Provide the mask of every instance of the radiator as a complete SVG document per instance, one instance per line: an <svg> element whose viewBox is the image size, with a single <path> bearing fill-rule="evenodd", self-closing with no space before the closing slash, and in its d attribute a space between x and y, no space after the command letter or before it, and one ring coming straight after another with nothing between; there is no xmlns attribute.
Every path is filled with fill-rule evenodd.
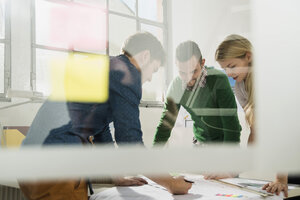
<svg viewBox="0 0 300 200"><path fill-rule="evenodd" d="M11 187L0 185L0 200L26 200L22 193L20 189L12 187Z"/></svg>

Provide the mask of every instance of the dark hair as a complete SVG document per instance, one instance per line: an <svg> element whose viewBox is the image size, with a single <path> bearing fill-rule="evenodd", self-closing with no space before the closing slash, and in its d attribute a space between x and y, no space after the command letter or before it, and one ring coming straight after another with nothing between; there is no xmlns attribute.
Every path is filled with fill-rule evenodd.
<svg viewBox="0 0 300 200"><path fill-rule="evenodd" d="M158 39L150 33L148 32L139 32L129 37L124 43L122 48L122 52L126 55L131 57L144 50L149 50L150 52L151 60L158 60L162 63L160 64L163 65L165 61L165 54L162 45Z"/></svg>
<svg viewBox="0 0 300 200"><path fill-rule="evenodd" d="M192 56L196 56L195 57L200 60L198 61L201 62L202 60L202 55L199 46L194 42L189 40L184 42L183 42L178 45L176 49L176 59L181 62L185 62L189 60Z"/></svg>

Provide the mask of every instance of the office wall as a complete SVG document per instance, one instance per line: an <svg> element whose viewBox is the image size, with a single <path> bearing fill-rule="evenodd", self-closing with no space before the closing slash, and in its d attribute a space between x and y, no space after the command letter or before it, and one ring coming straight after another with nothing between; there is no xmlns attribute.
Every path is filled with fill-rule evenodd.
<svg viewBox="0 0 300 200"><path fill-rule="evenodd" d="M1 110L0 113L0 121L2 126L30 126L30 125L36 114L41 105L41 103L28 103L30 104L26 104ZM1 103L1 107L3 107L6 105L10 105L12 104L5 103ZM23 99L22 102L24 101Z"/></svg>
<svg viewBox="0 0 300 200"><path fill-rule="evenodd" d="M299 60L300 38L300 1L294 0L280 0L276 1L268 0L262 1L258 0L254 0L253 5L255 9L253 14L254 40L254 46L256 47L255 58L256 58L255 69L255 80L257 91L257 127L260 156L257 156L259 165L261 170L268 170L271 168L278 171L287 170L291 172L300 172L300 147L299 143L300 139L300 125L299 121L300 101L300 94L299 89L300 81L299 77L300 71Z"/></svg>
<svg viewBox="0 0 300 200"><path fill-rule="evenodd" d="M218 66L214 58L215 51L218 45L227 35L235 33L236 34L240 34L246 37L251 37L250 17L251 11L250 4L250 0L208 0L210 1L204 0L174 0L172 3L172 23L173 29L171 32L173 39L173 51L175 51L177 45L186 40L192 40L198 43L204 57L207 65Z"/></svg>

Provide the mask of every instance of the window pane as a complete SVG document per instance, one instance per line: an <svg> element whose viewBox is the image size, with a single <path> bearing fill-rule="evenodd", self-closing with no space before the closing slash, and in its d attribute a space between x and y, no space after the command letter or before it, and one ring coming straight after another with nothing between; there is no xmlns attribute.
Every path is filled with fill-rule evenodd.
<svg viewBox="0 0 300 200"><path fill-rule="evenodd" d="M5 0L0 0L0 39L4 39L5 35L5 8L4 10L5 6Z"/></svg>
<svg viewBox="0 0 300 200"><path fill-rule="evenodd" d="M4 44L0 44L0 81L1 79L0 84L0 93L4 93Z"/></svg>
<svg viewBox="0 0 300 200"><path fill-rule="evenodd" d="M163 22L163 6L162 4L163 0L139 0L138 5L138 9L139 17L155 21Z"/></svg>
<svg viewBox="0 0 300 200"><path fill-rule="evenodd" d="M163 44L163 32L162 28L146 24L141 24L141 29L142 31L146 31L151 33L159 39L162 44Z"/></svg>
<svg viewBox="0 0 300 200"><path fill-rule="evenodd" d="M51 28L49 24L50 24L51 18L50 14L51 10L56 8L63 7L63 5L48 1L40 0L36 0L35 3L35 11L36 39L36 43L42 45L54 46L56 47L67 48L67 45L63 44L56 44L49 39L50 37L50 30Z"/></svg>
<svg viewBox="0 0 300 200"><path fill-rule="evenodd" d="M102 8L106 8L106 0L74 0L74 2L76 2L92 6L101 6Z"/></svg>
<svg viewBox="0 0 300 200"><path fill-rule="evenodd" d="M156 73L153 74L152 81L150 82L145 83L143 86L143 98L141 98L145 101L162 101L164 89L164 82L165 84L164 77L165 79L164 72L164 68L160 68L160 70ZM146 24L141 24L141 29L142 31L146 31L151 33L159 39L162 44L163 44L163 30L159 27L154 26Z"/></svg>
<svg viewBox="0 0 300 200"><path fill-rule="evenodd" d="M109 10L115 11L118 12L129 15L136 15L136 0L109 0Z"/></svg>
<svg viewBox="0 0 300 200"><path fill-rule="evenodd" d="M96 6L85 5L80 3L68 2L63 2L59 3L41 0L36 0L36 43L42 45L51 46L88 52L105 53L106 49L106 13L105 9L98 5Z"/></svg>
<svg viewBox="0 0 300 200"><path fill-rule="evenodd" d="M51 62L55 61L57 59L66 59L68 55L68 53L64 52L60 52L48 50L40 49L36 49L36 90L39 92L43 92L45 96L49 95L51 91L50 78L50 72Z"/></svg>
<svg viewBox="0 0 300 200"><path fill-rule="evenodd" d="M164 69L165 71L164 67L161 67L157 72L153 74L151 82L148 82L144 83L142 89L143 87L142 100L145 101L163 101L164 85Z"/></svg>
<svg viewBox="0 0 300 200"><path fill-rule="evenodd" d="M109 54L112 55L118 55L120 52L123 43L125 39L126 39L131 35L135 33L136 33L136 21L132 19L127 18L118 16L116 15L110 14L109 19Z"/></svg>

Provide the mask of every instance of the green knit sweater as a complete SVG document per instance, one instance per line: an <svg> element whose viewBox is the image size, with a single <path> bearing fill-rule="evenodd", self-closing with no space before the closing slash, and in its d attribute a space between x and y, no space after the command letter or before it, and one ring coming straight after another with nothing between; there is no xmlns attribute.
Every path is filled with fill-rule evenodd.
<svg viewBox="0 0 300 200"><path fill-rule="evenodd" d="M164 106L164 110L162 114L161 119L156 131L153 144L164 144L169 138L177 117L180 106L182 106L189 112L194 123L193 128L194 135L197 140L204 143L213 142L240 142L240 136L241 126L240 126L237 114L237 107L234 95L230 86L227 76L222 72L211 67L206 67L207 73L205 86L203 87L198 86L191 91L183 88L181 79L177 77L173 80L167 91L167 99Z"/></svg>

